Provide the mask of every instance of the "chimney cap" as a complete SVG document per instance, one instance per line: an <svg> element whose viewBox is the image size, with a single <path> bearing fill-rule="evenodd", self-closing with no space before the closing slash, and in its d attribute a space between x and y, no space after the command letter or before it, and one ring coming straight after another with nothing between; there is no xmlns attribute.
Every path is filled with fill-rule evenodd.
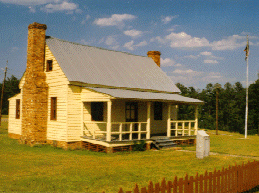
<svg viewBox="0 0 259 193"><path fill-rule="evenodd" d="M40 24L36 22L34 22L28 26L28 29L33 29L37 28L38 29L42 29L46 30L47 29L47 25L43 24Z"/></svg>
<svg viewBox="0 0 259 193"><path fill-rule="evenodd" d="M149 51L148 50L147 55L159 55L160 57L161 53L160 51Z"/></svg>

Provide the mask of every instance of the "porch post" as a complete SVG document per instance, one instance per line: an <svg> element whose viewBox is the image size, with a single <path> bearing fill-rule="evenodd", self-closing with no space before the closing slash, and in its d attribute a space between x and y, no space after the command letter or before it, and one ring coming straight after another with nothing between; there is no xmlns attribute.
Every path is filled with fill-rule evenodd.
<svg viewBox="0 0 259 193"><path fill-rule="evenodd" d="M167 137L171 137L171 105L172 104L168 103L168 111L167 126Z"/></svg>
<svg viewBox="0 0 259 193"><path fill-rule="evenodd" d="M111 141L111 109L112 103L111 101L107 101L107 129L106 127L107 132L106 139L107 141Z"/></svg>
<svg viewBox="0 0 259 193"><path fill-rule="evenodd" d="M81 109L81 133L83 137L84 135L84 102L82 102Z"/></svg>
<svg viewBox="0 0 259 193"><path fill-rule="evenodd" d="M195 133L193 134L197 135L198 125L198 105L196 105L195 108Z"/></svg>
<svg viewBox="0 0 259 193"><path fill-rule="evenodd" d="M150 116L151 106L151 102L147 102L147 130L146 139L150 139Z"/></svg>

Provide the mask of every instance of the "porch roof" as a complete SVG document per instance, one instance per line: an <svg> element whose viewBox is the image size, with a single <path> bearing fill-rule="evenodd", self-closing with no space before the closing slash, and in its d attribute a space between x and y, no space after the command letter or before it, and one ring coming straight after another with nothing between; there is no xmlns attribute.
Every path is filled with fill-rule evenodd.
<svg viewBox="0 0 259 193"><path fill-rule="evenodd" d="M100 93L107 94L115 98L126 99L135 99L148 100L152 100L156 101L158 100L172 102L180 103L185 104L183 103L192 104L200 104L204 103L203 101L196 99L182 96L178 94L161 93L155 92L146 92L131 90L118 89L108 88L87 87L86 87L85 88L93 90Z"/></svg>

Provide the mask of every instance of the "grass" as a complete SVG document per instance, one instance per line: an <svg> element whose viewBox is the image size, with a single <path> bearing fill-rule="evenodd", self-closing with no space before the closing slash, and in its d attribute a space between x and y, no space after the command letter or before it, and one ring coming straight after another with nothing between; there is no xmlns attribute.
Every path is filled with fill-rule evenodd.
<svg viewBox="0 0 259 193"><path fill-rule="evenodd" d="M196 172L204 174L205 170L211 171L215 168L220 169L229 165L239 164L244 161L245 162L253 159L246 158L217 155L207 157L201 160L195 158L195 152L185 152L169 150L137 152L116 153L112 154L97 153L84 150L65 151L65 150L45 145L41 145L33 147L19 144L16 140L8 138L6 122L1 124L0 131L0 192L88 192L92 193L105 191L106 193L111 192L118 192L120 186L126 191L132 190L136 182L141 186L147 186L149 180L156 182L160 182L164 176L168 180L173 180L174 176L183 177L186 172L190 175L195 175ZM213 142L220 136L211 136L211 148L216 150L220 148L220 143L224 144L221 138L217 142ZM192 149L192 147L186 147L186 149ZM239 152L234 149L233 153ZM230 147L227 150L231 152Z"/></svg>
<svg viewBox="0 0 259 193"><path fill-rule="evenodd" d="M259 153L258 149L259 141L259 136L253 135L249 135L246 140L245 138L244 140L244 135L242 135L238 133L232 133L224 131L219 131L219 135L216 135L216 131L214 130L209 130L205 131L210 135L210 151L225 154L230 154L246 156L254 156L259 158ZM194 152L196 148L197 147L194 146L190 147L185 147L185 149L190 150L194 150Z"/></svg>

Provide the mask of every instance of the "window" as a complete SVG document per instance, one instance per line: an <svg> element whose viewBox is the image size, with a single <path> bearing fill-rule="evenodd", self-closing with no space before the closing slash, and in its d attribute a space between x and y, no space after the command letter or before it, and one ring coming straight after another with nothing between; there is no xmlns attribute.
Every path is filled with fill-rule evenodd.
<svg viewBox="0 0 259 193"><path fill-rule="evenodd" d="M163 115L162 117L163 103L161 102L155 102L154 105L154 120L162 120L162 119Z"/></svg>
<svg viewBox="0 0 259 193"><path fill-rule="evenodd" d="M47 60L47 64L46 71L48 72L53 70L53 61L51 60Z"/></svg>
<svg viewBox="0 0 259 193"><path fill-rule="evenodd" d="M20 119L20 99L16 99L16 119Z"/></svg>
<svg viewBox="0 0 259 193"><path fill-rule="evenodd" d="M50 116L51 120L57 120L57 97L51 97L51 118Z"/></svg>
<svg viewBox="0 0 259 193"><path fill-rule="evenodd" d="M92 121L103 121L103 106L104 106L103 102L92 102L91 105L91 111Z"/></svg>
<svg viewBox="0 0 259 193"><path fill-rule="evenodd" d="M134 102L127 102L125 106L125 112L126 118L126 122L137 122L138 120L138 103Z"/></svg>

